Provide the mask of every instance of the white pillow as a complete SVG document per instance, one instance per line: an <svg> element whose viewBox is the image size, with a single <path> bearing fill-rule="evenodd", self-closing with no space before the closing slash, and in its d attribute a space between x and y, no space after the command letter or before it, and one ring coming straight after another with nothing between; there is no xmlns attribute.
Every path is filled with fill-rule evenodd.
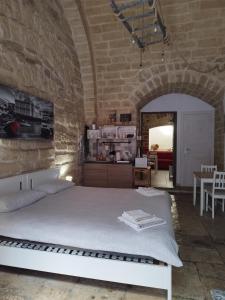
<svg viewBox="0 0 225 300"><path fill-rule="evenodd" d="M0 213L5 212L10 212L26 206L33 203L42 198L46 196L46 193L40 191L28 190L23 190L25 191L20 191L0 196Z"/></svg>
<svg viewBox="0 0 225 300"><path fill-rule="evenodd" d="M35 186L35 190L42 191L49 194L54 194L58 192L69 188L75 185L73 184L75 183L66 180L56 179L52 180L51 180L43 184L36 187Z"/></svg>

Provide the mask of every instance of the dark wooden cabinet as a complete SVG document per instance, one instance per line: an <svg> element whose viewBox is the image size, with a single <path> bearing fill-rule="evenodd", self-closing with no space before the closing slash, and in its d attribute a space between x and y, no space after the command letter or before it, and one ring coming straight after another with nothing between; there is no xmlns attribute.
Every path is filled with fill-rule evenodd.
<svg viewBox="0 0 225 300"><path fill-rule="evenodd" d="M93 163L86 163L84 164L83 175L83 182L85 186L101 187L124 188L132 188L133 178L132 169L132 165L130 164L115 164Z"/></svg>

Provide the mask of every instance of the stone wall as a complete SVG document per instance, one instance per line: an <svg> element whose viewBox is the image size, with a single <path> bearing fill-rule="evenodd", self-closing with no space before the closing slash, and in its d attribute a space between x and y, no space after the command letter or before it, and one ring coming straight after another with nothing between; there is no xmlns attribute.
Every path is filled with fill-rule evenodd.
<svg viewBox="0 0 225 300"><path fill-rule="evenodd" d="M102 0L82 0L83 6L90 32L95 62L97 85L98 123L103 125L111 110L115 110L119 113L132 112L134 123L138 125L138 112L142 106L153 99L170 92L185 93L199 98L216 107L215 154L215 160L222 168L224 157L224 147L223 143L224 127L223 105L225 74L225 1L217 0L212 1L206 0L169 0L161 1L162 11L170 36L170 46L165 48L165 61L161 62L162 45L155 45L146 50L143 56L143 67L139 68L140 55L139 50L130 41L130 36L113 14L108 1Z"/></svg>
<svg viewBox="0 0 225 300"><path fill-rule="evenodd" d="M85 118L86 124L96 123L97 119L96 89L96 80L95 67L93 53L92 44L90 40L89 28L86 22L86 16L82 10L82 0L70 1L72 0L60 0L64 10L65 15L67 19L71 29L74 42L80 65L81 76L83 85L84 97L84 104Z"/></svg>
<svg viewBox="0 0 225 300"><path fill-rule="evenodd" d="M64 174L72 174L79 178L79 149L80 135L83 129L83 109L82 96L83 92L82 87L78 59L75 50L70 29L64 17L62 8L58 0L46 1L24 0L17 1L11 0L0 0L0 84L11 86L35 96L52 101L54 103L55 125L55 135L54 142L38 141L4 140L0 140L0 177L13 175L28 171L45 168L55 165L62 165Z"/></svg>

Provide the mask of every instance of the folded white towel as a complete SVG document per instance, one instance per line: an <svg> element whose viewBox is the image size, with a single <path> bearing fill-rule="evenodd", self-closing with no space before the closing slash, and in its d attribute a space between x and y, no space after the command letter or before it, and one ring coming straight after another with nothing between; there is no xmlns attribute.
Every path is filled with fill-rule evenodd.
<svg viewBox="0 0 225 300"><path fill-rule="evenodd" d="M158 220L158 217L154 216L154 215L150 218L141 220L137 222L130 218L126 218L128 217L122 215L122 217L121 215L122 219L130 223L137 225L145 225L150 223L148 222L152 222Z"/></svg>
<svg viewBox="0 0 225 300"><path fill-rule="evenodd" d="M125 211L123 212L122 216L128 220L129 222L129 220L133 222L138 222L148 220L153 218L155 216L153 215L152 215L143 211L144 210L138 209L137 210Z"/></svg>
<svg viewBox="0 0 225 300"><path fill-rule="evenodd" d="M165 195L165 191L159 190L154 188L150 188L138 187L140 188L136 189L137 192L145 196L152 197L154 196Z"/></svg>
<svg viewBox="0 0 225 300"><path fill-rule="evenodd" d="M122 217L118 217L118 219L138 232L142 231L149 228L166 224L166 221L162 219L155 216L154 219L149 221L148 223L144 224L136 224L132 222L129 222L128 220L121 216Z"/></svg>

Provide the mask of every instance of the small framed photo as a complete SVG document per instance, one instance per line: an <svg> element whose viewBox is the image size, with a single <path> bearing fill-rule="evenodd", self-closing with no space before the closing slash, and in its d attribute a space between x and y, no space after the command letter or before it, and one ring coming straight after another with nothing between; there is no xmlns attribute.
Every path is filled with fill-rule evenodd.
<svg viewBox="0 0 225 300"><path fill-rule="evenodd" d="M128 123L132 120L132 116L131 113L128 113L124 114L120 114L120 122L124 123Z"/></svg>

